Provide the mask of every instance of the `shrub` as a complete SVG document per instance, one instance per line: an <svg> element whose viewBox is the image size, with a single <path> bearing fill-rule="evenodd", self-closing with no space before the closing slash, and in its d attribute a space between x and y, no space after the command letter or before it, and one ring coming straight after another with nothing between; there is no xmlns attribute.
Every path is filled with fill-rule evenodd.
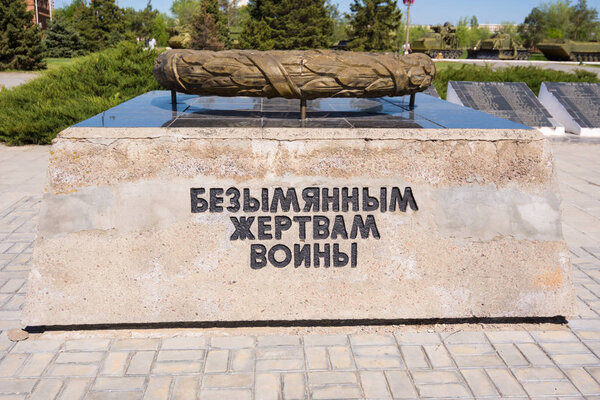
<svg viewBox="0 0 600 400"><path fill-rule="evenodd" d="M116 48L82 57L67 66L45 73L40 77L16 88L0 90L0 140L11 145L36 144L48 144L63 129L117 105L124 101L159 87L152 73L153 64L158 52L143 50L141 46L123 43Z"/></svg>
<svg viewBox="0 0 600 400"><path fill-rule="evenodd" d="M488 66L483 67L479 66L465 64L457 67L451 66L440 70L437 74L434 81L434 86L442 98L446 98L447 87L448 81L468 81L491 82L525 82L536 95L539 93L541 83L545 81L552 82L589 82L596 83L600 82L597 75L591 72L579 69L572 73L547 69L542 69L538 67L523 67L519 66L494 70Z"/></svg>

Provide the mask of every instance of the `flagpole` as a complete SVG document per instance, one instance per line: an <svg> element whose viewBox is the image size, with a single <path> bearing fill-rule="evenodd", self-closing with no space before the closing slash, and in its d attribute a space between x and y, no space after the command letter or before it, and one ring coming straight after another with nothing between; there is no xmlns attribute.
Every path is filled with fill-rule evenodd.
<svg viewBox="0 0 600 400"><path fill-rule="evenodd" d="M404 54L408 54L411 52L410 49L409 33L410 25L410 8L411 6L414 2L414 0L403 0L403 4L407 5L407 10L406 31L406 40L404 46L403 45L404 50Z"/></svg>

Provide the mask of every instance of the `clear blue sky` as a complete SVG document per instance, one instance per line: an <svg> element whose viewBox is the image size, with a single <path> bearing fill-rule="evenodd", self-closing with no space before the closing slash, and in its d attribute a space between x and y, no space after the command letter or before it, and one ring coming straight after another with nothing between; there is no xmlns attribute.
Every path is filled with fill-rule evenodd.
<svg viewBox="0 0 600 400"><path fill-rule="evenodd" d="M513 22L520 23L534 6L541 4L545 0L416 0L411 9L411 23L420 24L435 24L447 21L456 23L460 17L476 15L480 23L492 23ZM120 7L144 8L147 0L118 0ZM173 0L152 0L153 7L167 13ZM348 12L351 0L332 0L337 3L341 12ZM600 0L588 0L588 5L600 10ZM60 7L71 2L70 0L55 0L55 7ZM403 4L401 9L405 10Z"/></svg>

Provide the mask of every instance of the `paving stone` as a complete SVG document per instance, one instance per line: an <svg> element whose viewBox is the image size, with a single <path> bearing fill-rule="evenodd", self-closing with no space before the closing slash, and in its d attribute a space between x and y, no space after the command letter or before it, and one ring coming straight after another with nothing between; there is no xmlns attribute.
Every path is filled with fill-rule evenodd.
<svg viewBox="0 0 600 400"><path fill-rule="evenodd" d="M102 375L124 375L125 371L130 352L109 352L106 357L101 372Z"/></svg>
<svg viewBox="0 0 600 400"><path fill-rule="evenodd" d="M283 371L300 370L304 370L304 360L287 360L275 359L271 360L268 359L264 360L256 360L256 371Z"/></svg>
<svg viewBox="0 0 600 400"><path fill-rule="evenodd" d="M251 349L241 349L237 350L232 350L232 354L231 367L232 371L237 372L250 371L254 370L254 351Z"/></svg>
<svg viewBox="0 0 600 400"><path fill-rule="evenodd" d="M65 384L64 388L57 400L82 400L88 388L90 383L90 379L69 379Z"/></svg>
<svg viewBox="0 0 600 400"><path fill-rule="evenodd" d="M499 394L491 381L483 369L466 369L461 371L467 383L476 397L491 397L498 396Z"/></svg>
<svg viewBox="0 0 600 400"><path fill-rule="evenodd" d="M25 284L26 280L24 279L10 279L1 287L0 288L0 293L15 293Z"/></svg>
<svg viewBox="0 0 600 400"><path fill-rule="evenodd" d="M397 371L385 371L386 378L389 384L390 390L394 399L417 399L417 394L413 384L406 371Z"/></svg>
<svg viewBox="0 0 600 400"><path fill-rule="evenodd" d="M495 386L500 392L501 395L505 397L511 396L518 397L525 397L526 393L525 392L519 383L507 369L489 369L485 371L491 379Z"/></svg>
<svg viewBox="0 0 600 400"><path fill-rule="evenodd" d="M441 338L437 333L421 332L396 332L395 334L398 344L403 345L437 345L441 343Z"/></svg>
<svg viewBox="0 0 600 400"><path fill-rule="evenodd" d="M550 381L546 382L524 382L523 385L526 391L532 396L548 396L552 395L554 396L561 395L578 395L579 393L575 387L571 383L567 381Z"/></svg>
<svg viewBox="0 0 600 400"><path fill-rule="evenodd" d="M6 377L15 376L18 370L25 362L27 358L27 354L7 354L0 362L0 377Z"/></svg>
<svg viewBox="0 0 600 400"><path fill-rule="evenodd" d="M95 376L97 372L98 368L98 364L56 364L51 366L48 372L48 376L55 376L53 377L62 376L66 377L73 376L83 376L88 377Z"/></svg>
<svg viewBox="0 0 600 400"><path fill-rule="evenodd" d="M19 376L24 377L37 377L41 376L52 360L56 354L52 353L33 353L29 358L19 373Z"/></svg>
<svg viewBox="0 0 600 400"><path fill-rule="evenodd" d="M352 399L359 399L363 398L362 393L359 387L355 386L347 386L337 385L335 386L317 387L311 390L311 399L316 400L324 400L329 399L333 400Z"/></svg>
<svg viewBox="0 0 600 400"><path fill-rule="evenodd" d="M146 377L141 376L137 377L98 377L95 382L93 386L93 390L97 391L108 390L142 390L144 387Z"/></svg>
<svg viewBox="0 0 600 400"><path fill-rule="evenodd" d="M496 344L495 346L497 351L500 356L508 366L514 367L523 366L527 366L530 364L514 344Z"/></svg>
<svg viewBox="0 0 600 400"><path fill-rule="evenodd" d="M519 368L513 369L514 375L521 381L533 381L556 380L562 380L566 379L566 378L562 371L555 367L546 367L542 368Z"/></svg>
<svg viewBox="0 0 600 400"><path fill-rule="evenodd" d="M191 373L198 373L202 371L202 362L186 361L182 361L180 362L159 362L155 363L151 373L156 374L168 374Z"/></svg>
<svg viewBox="0 0 600 400"><path fill-rule="evenodd" d="M330 361L333 369L354 369L354 363L349 347L335 346L333 347L329 347L328 350Z"/></svg>
<svg viewBox="0 0 600 400"><path fill-rule="evenodd" d="M168 361L175 361L198 360L202 360L204 356L204 350L162 350L158 353L157 362Z"/></svg>
<svg viewBox="0 0 600 400"><path fill-rule="evenodd" d="M441 384L446 383L459 383L461 380L457 372L455 371L413 371L412 373L413 379L416 384L435 384L437 383Z"/></svg>
<svg viewBox="0 0 600 400"><path fill-rule="evenodd" d="M149 378L148 384L143 399L146 400L168 400L169 398L171 382L172 381L171 377L158 377L154 376Z"/></svg>
<svg viewBox="0 0 600 400"><path fill-rule="evenodd" d="M23 341L16 343L11 352L14 353L27 353L50 352L56 352L62 346L63 342L59 340L30 340Z"/></svg>
<svg viewBox="0 0 600 400"><path fill-rule="evenodd" d="M267 347L257 348L256 353L256 359L302 359L304 356L303 348L299 346L282 346L278 347Z"/></svg>
<svg viewBox="0 0 600 400"><path fill-rule="evenodd" d="M365 397L367 398L378 399L391 398L391 394L388 389L387 386L386 378L383 372L379 371L360 371L360 378Z"/></svg>
<svg viewBox="0 0 600 400"><path fill-rule="evenodd" d="M181 376L175 378L174 388L173 386L172 400L187 400L196 398L197 390L199 386L199 378L194 376Z"/></svg>
<svg viewBox="0 0 600 400"><path fill-rule="evenodd" d="M63 386L63 380L59 379L42 379L36 386L28 399L33 400L41 400L54 399L55 397Z"/></svg>
<svg viewBox="0 0 600 400"><path fill-rule="evenodd" d="M532 343L525 343L523 344L517 344L517 346L521 352L528 360L533 366L542 366L555 365L546 355L536 344Z"/></svg>
<svg viewBox="0 0 600 400"><path fill-rule="evenodd" d="M203 336L181 336L179 337L167 338L163 340L162 344L161 349L165 350L180 349L203 349L207 347L207 338Z"/></svg>
<svg viewBox="0 0 600 400"><path fill-rule="evenodd" d="M503 362L497 355L493 354L494 355L471 355L455 356L454 358L457 365L461 368L466 368L471 367L475 368L488 367L495 367L504 366Z"/></svg>
<svg viewBox="0 0 600 400"><path fill-rule="evenodd" d="M272 400L279 400L281 391L280 386L280 378L279 374L265 373L256 373L255 394L256 399Z"/></svg>
<svg viewBox="0 0 600 400"><path fill-rule="evenodd" d="M305 377L303 373L283 373L283 398L286 400L302 400L306 398L306 386Z"/></svg>
<svg viewBox="0 0 600 400"><path fill-rule="evenodd" d="M210 350L207 354L206 362L205 367L205 372L210 373L222 372L226 372L228 367L228 362L229 352L226 350Z"/></svg>
<svg viewBox="0 0 600 400"><path fill-rule="evenodd" d="M141 351L134 353L133 357L132 357L126 372L127 375L138 375L147 374L150 372L155 355L155 351Z"/></svg>
<svg viewBox="0 0 600 400"><path fill-rule="evenodd" d="M464 385L455 383L449 383L447 384L417 385L418 390L422 398L433 398L435 399L452 397L450 398L473 398L469 391Z"/></svg>
<svg viewBox="0 0 600 400"><path fill-rule="evenodd" d="M423 348L431 364L434 369L445 368L450 368L454 366L454 364L451 358L449 353L446 349L444 345L438 344L440 345L424 345Z"/></svg>
<svg viewBox="0 0 600 400"><path fill-rule="evenodd" d="M403 345L401 348L402 353L408 369L423 368L429 368L429 365L426 359L425 354L421 346L407 346Z"/></svg>
<svg viewBox="0 0 600 400"><path fill-rule="evenodd" d="M485 333L489 340L493 344L521 343L531 343L535 341L527 331L486 331Z"/></svg>
<svg viewBox="0 0 600 400"><path fill-rule="evenodd" d="M494 349L490 344L486 343L473 343L471 344L448 344L447 347L450 352L455 355L474 355L493 354L495 353Z"/></svg>
<svg viewBox="0 0 600 400"><path fill-rule="evenodd" d="M326 347L307 347L305 350L306 355L306 359L307 365L309 370L325 370L329 369L329 360Z"/></svg>
<svg viewBox="0 0 600 400"><path fill-rule="evenodd" d="M551 354L560 354L583 353L589 353L589 349L580 342L567 342L565 343L540 343L540 345L546 353Z"/></svg>
<svg viewBox="0 0 600 400"><path fill-rule="evenodd" d="M110 345L110 339L79 339L75 340L67 340L65 343L65 351L107 351Z"/></svg>
<svg viewBox="0 0 600 400"><path fill-rule="evenodd" d="M202 389L200 392L200 400L252 400L252 392L248 389L228 389L224 390L218 389Z"/></svg>
<svg viewBox="0 0 600 400"><path fill-rule="evenodd" d="M355 334L350 336L350 341L353 346L378 345L395 345L395 341L393 335L363 334Z"/></svg>
<svg viewBox="0 0 600 400"><path fill-rule="evenodd" d="M61 352L56 359L55 363L93 363L101 361L105 354L106 353L100 352Z"/></svg>
<svg viewBox="0 0 600 400"><path fill-rule="evenodd" d="M114 341L111 347L111 351L116 351L131 350L135 351L152 350L156 350L159 344L159 340L150 338L130 338L128 339L118 339Z"/></svg>
<svg viewBox="0 0 600 400"><path fill-rule="evenodd" d="M382 345L380 346L354 346L352 349L355 356L369 356L373 357L377 356L396 357L400 357L400 352L397 346ZM420 348L420 346L410 346L408 347Z"/></svg>
<svg viewBox="0 0 600 400"><path fill-rule="evenodd" d="M484 332L457 331L457 332L441 334L441 337L444 342L448 344L467 344L488 343L487 339Z"/></svg>
<svg viewBox="0 0 600 400"><path fill-rule="evenodd" d="M398 368L402 368L403 364L401 359L396 357L374 357L360 356L356 356L355 359L358 369L379 369Z"/></svg>
<svg viewBox="0 0 600 400"><path fill-rule="evenodd" d="M119 391L117 392L93 392L86 396L86 400L140 400L143 394L141 391L137 392L127 391Z"/></svg>
<svg viewBox="0 0 600 400"><path fill-rule="evenodd" d="M15 343L8 339L7 332L2 332L0 335L0 351L7 351L11 348L13 347L14 344Z"/></svg>
<svg viewBox="0 0 600 400"><path fill-rule="evenodd" d="M226 337L211 337L211 347L222 349L234 349L254 347L254 338L246 336L238 336Z"/></svg>
<svg viewBox="0 0 600 400"><path fill-rule="evenodd" d="M581 367L575 368L565 368L564 371L574 385L585 395L600 395L600 385L591 376L585 369Z"/></svg>
<svg viewBox="0 0 600 400"><path fill-rule="evenodd" d="M295 346L301 344L300 337L295 335L271 335L267 336L261 336L257 337L257 346L262 347L285 346Z"/></svg>
<svg viewBox="0 0 600 400"><path fill-rule="evenodd" d="M562 365L577 366L600 365L600 360L596 356L591 353L585 354L567 354L551 355L551 357L557 364Z"/></svg>
<svg viewBox="0 0 600 400"><path fill-rule="evenodd" d="M0 378L0 393L16 394L21 393L30 393L34 386L38 379L31 379L9 378Z"/></svg>
<svg viewBox="0 0 600 400"><path fill-rule="evenodd" d="M326 371L328 372L308 372L308 381L311 386L316 385L343 384L350 384L358 382L356 372Z"/></svg>
<svg viewBox="0 0 600 400"><path fill-rule="evenodd" d="M251 386L253 381L253 376L250 374L208 374L204 376L203 387L212 388L223 388L244 387Z"/></svg>
<svg viewBox="0 0 600 400"><path fill-rule="evenodd" d="M335 345L343 346L348 344L348 337L345 335L307 335L303 337L304 345L307 346L337 346Z"/></svg>

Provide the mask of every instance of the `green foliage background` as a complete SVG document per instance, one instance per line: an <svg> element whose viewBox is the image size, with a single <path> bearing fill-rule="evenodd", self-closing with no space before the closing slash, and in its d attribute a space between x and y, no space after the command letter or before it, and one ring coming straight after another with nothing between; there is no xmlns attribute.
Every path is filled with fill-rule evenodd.
<svg viewBox="0 0 600 400"><path fill-rule="evenodd" d="M439 67L434 81L434 85L441 98L446 99L447 85L449 81L468 81L491 82L525 82L536 95L539 93L541 83L545 81L550 82L581 82L600 83L600 80L596 74L583 70L578 70L572 73L547 69L543 69L538 67L513 67L494 70L488 66L482 67L469 64L465 64L458 66L454 65Z"/></svg>
<svg viewBox="0 0 600 400"><path fill-rule="evenodd" d="M37 144L48 144L63 129L117 105L129 99L152 90L160 89L152 73L153 63L159 52L143 50L142 46L131 44L121 44L116 48L79 58L71 64L45 73L41 77L13 89L0 89L0 140L10 145Z"/></svg>
<svg viewBox="0 0 600 400"><path fill-rule="evenodd" d="M33 13L26 10L26 3L21 0L0 0L0 71L10 69L33 70L45 68L43 61L43 47L41 43L41 33L39 27L33 23Z"/></svg>

